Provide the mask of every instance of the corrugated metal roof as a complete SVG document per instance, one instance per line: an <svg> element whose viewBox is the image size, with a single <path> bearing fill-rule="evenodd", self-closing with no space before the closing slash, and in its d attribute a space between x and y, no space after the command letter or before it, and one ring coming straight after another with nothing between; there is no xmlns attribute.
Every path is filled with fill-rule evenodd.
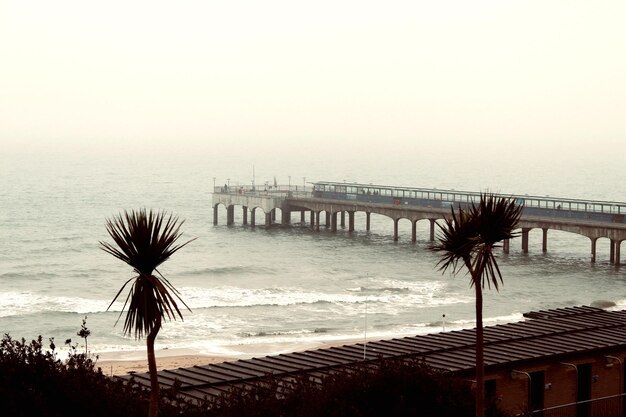
<svg viewBox="0 0 626 417"><path fill-rule="evenodd" d="M462 330L433 334L368 342L365 351L363 343L207 365L159 371L159 381L162 387L171 387L177 379L180 383L181 394L194 399L217 396L235 387L240 387L260 380L270 375L285 380L300 374L319 377L351 364L365 361L374 363L381 358L401 358L410 357L422 359L433 367L454 372L471 371L474 367L474 346L475 330ZM532 312L524 314L526 321L486 327L484 333L485 346L484 355L487 370L494 367L519 365L523 362L602 350L626 349L626 311L607 311L599 308L582 306ZM149 373L119 376L126 381L133 377L135 381L149 387Z"/></svg>

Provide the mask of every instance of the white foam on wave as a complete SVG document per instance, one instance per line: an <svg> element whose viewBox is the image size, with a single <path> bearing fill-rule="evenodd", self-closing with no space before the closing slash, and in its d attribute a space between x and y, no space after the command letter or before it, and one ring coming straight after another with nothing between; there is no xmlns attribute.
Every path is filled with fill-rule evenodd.
<svg viewBox="0 0 626 417"><path fill-rule="evenodd" d="M331 303L347 305L359 305L365 303L376 303L393 305L398 307L409 304L414 305L435 306L468 302L472 298L445 293L445 285L438 281L428 282L409 282L388 280L375 288L358 287L325 292L298 288L244 288L232 286L224 286L213 288L187 287L181 288L181 296L192 309L199 309L221 307L287 306L294 305L310 305L322 303Z"/></svg>
<svg viewBox="0 0 626 417"><path fill-rule="evenodd" d="M515 322L520 321L524 319L523 314L518 312L516 312L509 315L490 317L483 317L483 325L489 325L507 323ZM475 319L461 319L459 320L455 320L448 322L452 325L458 325L464 327L462 328L475 326Z"/></svg>
<svg viewBox="0 0 626 417"><path fill-rule="evenodd" d="M394 279L383 279L378 281L371 285L348 288L347 291L355 293L380 294L393 293L406 293L410 292L419 293L428 293L437 292L441 290L445 287L445 283L438 281L409 281Z"/></svg>
<svg viewBox="0 0 626 417"><path fill-rule="evenodd" d="M300 304L310 304L324 302L358 302L360 297L354 295L330 293L284 288L267 288L255 289L223 286L216 288L208 288L186 287L181 289L181 296L192 309L219 307L231 307L274 306L284 306Z"/></svg>
<svg viewBox="0 0 626 417"><path fill-rule="evenodd" d="M44 312L64 312L84 314L101 312L105 311L109 304L103 300L88 299L79 297L53 296L24 291L20 292L14 291L0 292L0 317L7 317L11 316Z"/></svg>
<svg viewBox="0 0 626 417"><path fill-rule="evenodd" d="M408 305L425 307L469 302L470 298L446 293L444 284L440 282L410 282L386 280L371 288L362 290L336 288L328 292L296 288L244 288L233 286L223 286L214 288L188 287L181 288L181 297L192 310L225 307L290 306L301 305L314 309L316 305L331 304L340 305L349 311L353 310L357 315L365 303L371 306L379 305L378 311L390 314L394 314ZM97 299L73 296L64 296L43 294L32 291L0 291L0 317L46 312L63 312L83 314L106 312L111 300ZM121 294L117 302L112 305L109 312L121 312L126 294Z"/></svg>

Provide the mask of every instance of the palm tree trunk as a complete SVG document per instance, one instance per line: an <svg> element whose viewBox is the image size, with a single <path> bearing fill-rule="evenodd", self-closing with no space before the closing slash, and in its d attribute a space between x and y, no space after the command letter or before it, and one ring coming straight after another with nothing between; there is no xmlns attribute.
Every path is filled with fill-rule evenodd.
<svg viewBox="0 0 626 417"><path fill-rule="evenodd" d="M476 417L484 417L484 357L483 322L482 316L483 304L483 300L482 289L480 284L480 280L474 282L476 294L475 306L476 324L475 360L476 378L476 384L475 393L476 397L475 404L475 413Z"/></svg>
<svg viewBox="0 0 626 417"><path fill-rule="evenodd" d="M146 339L147 351L147 355L149 370L151 387L149 407L149 417L157 417L158 411L160 392L158 381L156 361L154 347L154 343L161 326L161 320L158 316L157 322L150 333L148 335Z"/></svg>

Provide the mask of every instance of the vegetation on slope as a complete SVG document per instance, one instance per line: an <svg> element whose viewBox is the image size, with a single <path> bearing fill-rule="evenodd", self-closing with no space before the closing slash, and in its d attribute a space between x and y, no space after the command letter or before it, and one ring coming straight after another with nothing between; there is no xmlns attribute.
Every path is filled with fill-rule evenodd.
<svg viewBox="0 0 626 417"><path fill-rule="evenodd" d="M360 365L332 373L321 381L297 376L287 382L269 377L249 388L236 390L218 399L199 404L180 401L173 390L162 390L160 410L161 416L221 417L299 416L304 417L447 416L472 416L474 412L474 399L468 383L433 370L416 360L383 360L375 367ZM117 416L142 417L148 414L149 392L133 384L125 384L118 380L106 377L96 365L97 358L93 359L84 353L78 353L75 345L68 344L70 351L67 360L60 360L53 340L45 347L41 337L28 343L24 340L15 340L6 334L0 343L0 400L3 415L56 417L65 416Z"/></svg>

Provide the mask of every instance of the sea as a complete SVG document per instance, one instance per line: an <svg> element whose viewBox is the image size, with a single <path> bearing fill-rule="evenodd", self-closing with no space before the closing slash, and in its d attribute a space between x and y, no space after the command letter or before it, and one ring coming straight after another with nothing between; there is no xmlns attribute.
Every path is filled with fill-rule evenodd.
<svg viewBox="0 0 626 417"><path fill-rule="evenodd" d="M91 332L87 345L92 354L144 352L144 341L123 333L125 291L114 304L110 303L125 282L133 277L132 269L102 250L99 241L112 242L105 229L105 220L127 209L145 208L168 211L183 220L183 239L196 239L164 263L159 271L177 288L190 311L183 309L184 319L165 323L157 339L157 350L183 349L201 354L240 358L289 352L334 343L366 341L464 329L474 327L474 298L467 274L452 275L438 270L439 255L429 250L428 221L419 221L417 242L411 243L410 221L401 221L399 242L392 239L393 221L373 214L371 231L366 231L364 216L356 215L355 233L310 230L295 213L291 227L243 227L238 207L234 226L226 226L225 208L220 209L217 226L213 225L212 194L213 185L263 183L309 187L316 181L338 181L626 202L623 156L598 161L587 157L561 158L557 155L516 158L514 151L509 155L460 154L450 155L433 152L359 152L299 151L297 145L288 150L275 149L256 154L202 151L100 153L84 151L16 152L0 156L0 332L15 338L54 338L59 347L67 338L82 348L84 341L77 334L83 319ZM590 263L590 239L569 233L549 231L547 253L541 252L541 230L530 232L530 253L522 254L520 238L512 241L510 254L497 256L504 280L499 290L485 290L484 319L486 326L521 321L524 312L589 304L614 309L626 308L626 269L609 264L609 240L599 239L597 263Z"/></svg>

